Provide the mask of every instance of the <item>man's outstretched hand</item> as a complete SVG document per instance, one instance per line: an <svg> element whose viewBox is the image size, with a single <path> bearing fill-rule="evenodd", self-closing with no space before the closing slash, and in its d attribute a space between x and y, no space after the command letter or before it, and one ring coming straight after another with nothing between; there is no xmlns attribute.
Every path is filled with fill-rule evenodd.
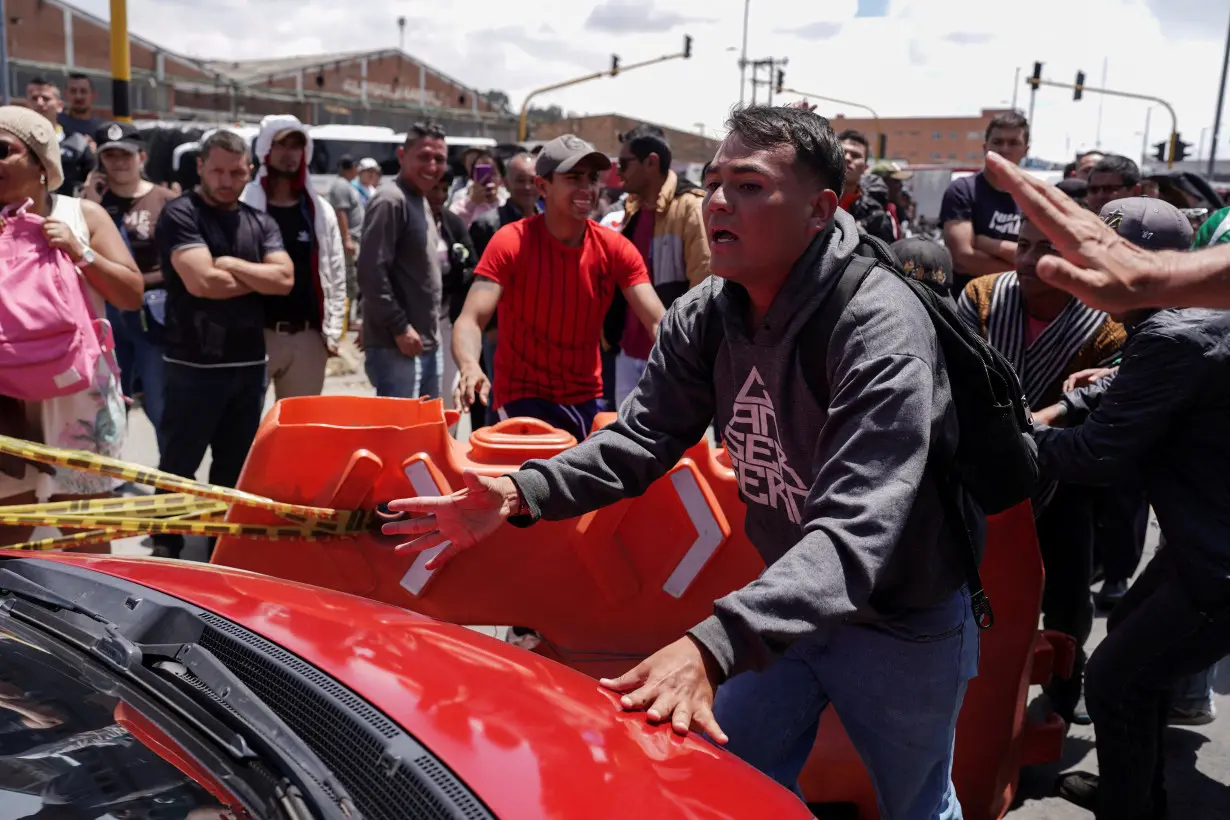
<svg viewBox="0 0 1230 820"><path fill-rule="evenodd" d="M1037 263L1038 276L1044 281L1075 296L1088 306L1114 313L1157 306L1150 303L1157 285L1166 279L1166 255L1143 250L1121 238L1095 214L1085 209L1057 188L1031 176L995 153L987 153L986 172L994 186L1011 194L1027 218L1051 240L1052 245L1062 256L1046 256Z"/></svg>
<svg viewBox="0 0 1230 820"><path fill-rule="evenodd" d="M512 480L506 477L490 478L468 471L463 474L464 488L447 496L397 499L387 504L390 511L417 513L424 515L385 524L381 531L387 535L408 535L419 536L396 547L396 553L419 553L449 541L449 547L433 558L424 568L432 571L490 535L510 516L516 513L520 506L520 494Z"/></svg>
<svg viewBox="0 0 1230 820"><path fill-rule="evenodd" d="M624 694L620 701L622 707L629 711L646 710L649 721L656 724L669 721L676 733L684 735L693 727L706 733L718 744L725 744L728 739L716 721L712 711L715 690L721 678L721 673L712 657L692 638L686 636L657 652L617 679L601 679L600 684L607 689Z"/></svg>

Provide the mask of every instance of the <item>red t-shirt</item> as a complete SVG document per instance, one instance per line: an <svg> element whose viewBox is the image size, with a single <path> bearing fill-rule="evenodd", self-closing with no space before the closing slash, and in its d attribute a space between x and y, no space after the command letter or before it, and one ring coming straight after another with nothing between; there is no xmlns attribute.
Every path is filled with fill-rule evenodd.
<svg viewBox="0 0 1230 820"><path fill-rule="evenodd" d="M603 321L617 287L623 289L650 281L646 267L636 247L620 234L589 221L581 247L567 247L547 231L543 214L503 226L489 242L474 274L497 282L503 289L499 305L499 333L494 365L493 407L498 408L511 401L532 397L566 405L577 404L603 396L600 344Z"/></svg>

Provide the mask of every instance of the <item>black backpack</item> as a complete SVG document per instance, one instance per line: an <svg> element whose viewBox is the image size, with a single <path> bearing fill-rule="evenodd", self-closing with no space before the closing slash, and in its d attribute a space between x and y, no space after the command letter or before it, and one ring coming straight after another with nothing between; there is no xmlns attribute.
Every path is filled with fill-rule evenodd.
<svg viewBox="0 0 1230 820"><path fill-rule="evenodd" d="M828 406L829 392L824 358L837 321L869 273L878 266L895 273L914 292L932 320L944 358L959 425L959 442L955 453L933 449L928 457L950 527L960 542L973 609L980 629L990 628L995 618L978 573L978 555L957 499L962 487L988 515L998 513L1030 498L1038 480L1037 451L1032 440L1028 404L1017 376L1009 361L959 318L951 304L925 284L908 276L886 242L862 233L859 245L824 304L803 329L798 339L801 366L811 392L822 406Z"/></svg>

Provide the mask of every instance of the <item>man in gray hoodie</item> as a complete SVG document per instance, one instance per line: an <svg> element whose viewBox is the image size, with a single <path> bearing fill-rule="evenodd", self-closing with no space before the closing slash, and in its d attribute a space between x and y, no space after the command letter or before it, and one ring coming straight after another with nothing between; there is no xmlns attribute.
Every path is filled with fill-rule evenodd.
<svg viewBox="0 0 1230 820"><path fill-rule="evenodd" d="M702 437L711 420L722 432L747 510L746 530L768 567L758 579L716 602L713 615L618 679L602 681L629 710L646 709L651 723L670 722L679 734L695 726L780 782L793 787L815 741L820 713L832 702L873 778L885 820L961 817L950 776L956 720L967 682L977 671L978 638L958 550L927 460L932 447L954 447L958 421L935 329L919 300L891 270L873 269L838 320L827 350L800 356L799 335L820 309L859 242L855 221L837 206L845 171L841 148L824 118L800 109L752 107L732 115L729 134L705 172L705 216L714 276L678 299L666 314L644 375L614 423L554 459L530 461L512 475L493 480L467 473L463 490L448 497L394 500L390 509L428 514L386 525L385 533L420 536L397 549L412 552L445 546L426 566L433 569L496 530L505 519L520 527L540 518L566 519L643 492ZM817 397L801 370L823 365L829 396Z"/></svg>

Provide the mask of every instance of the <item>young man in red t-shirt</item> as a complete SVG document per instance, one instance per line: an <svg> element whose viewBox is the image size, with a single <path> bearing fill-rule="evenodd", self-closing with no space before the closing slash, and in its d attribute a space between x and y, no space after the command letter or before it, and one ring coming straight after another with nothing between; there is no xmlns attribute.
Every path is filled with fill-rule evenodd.
<svg viewBox="0 0 1230 820"><path fill-rule="evenodd" d="M604 409L600 344L603 321L617 288L621 289L633 313L655 337L664 309L652 286L641 254L629 240L588 220L598 195L599 173L612 167L609 159L590 144L569 133L545 144L536 161L536 185L545 205L544 213L502 227L490 241L478 266L462 314L454 324L452 350L461 375L454 397L456 406L466 412L476 399L491 406L499 418L527 416L544 420L582 440L588 434L597 413ZM491 386L480 366L482 333L498 306L500 331L495 357L494 396L488 401Z"/></svg>

